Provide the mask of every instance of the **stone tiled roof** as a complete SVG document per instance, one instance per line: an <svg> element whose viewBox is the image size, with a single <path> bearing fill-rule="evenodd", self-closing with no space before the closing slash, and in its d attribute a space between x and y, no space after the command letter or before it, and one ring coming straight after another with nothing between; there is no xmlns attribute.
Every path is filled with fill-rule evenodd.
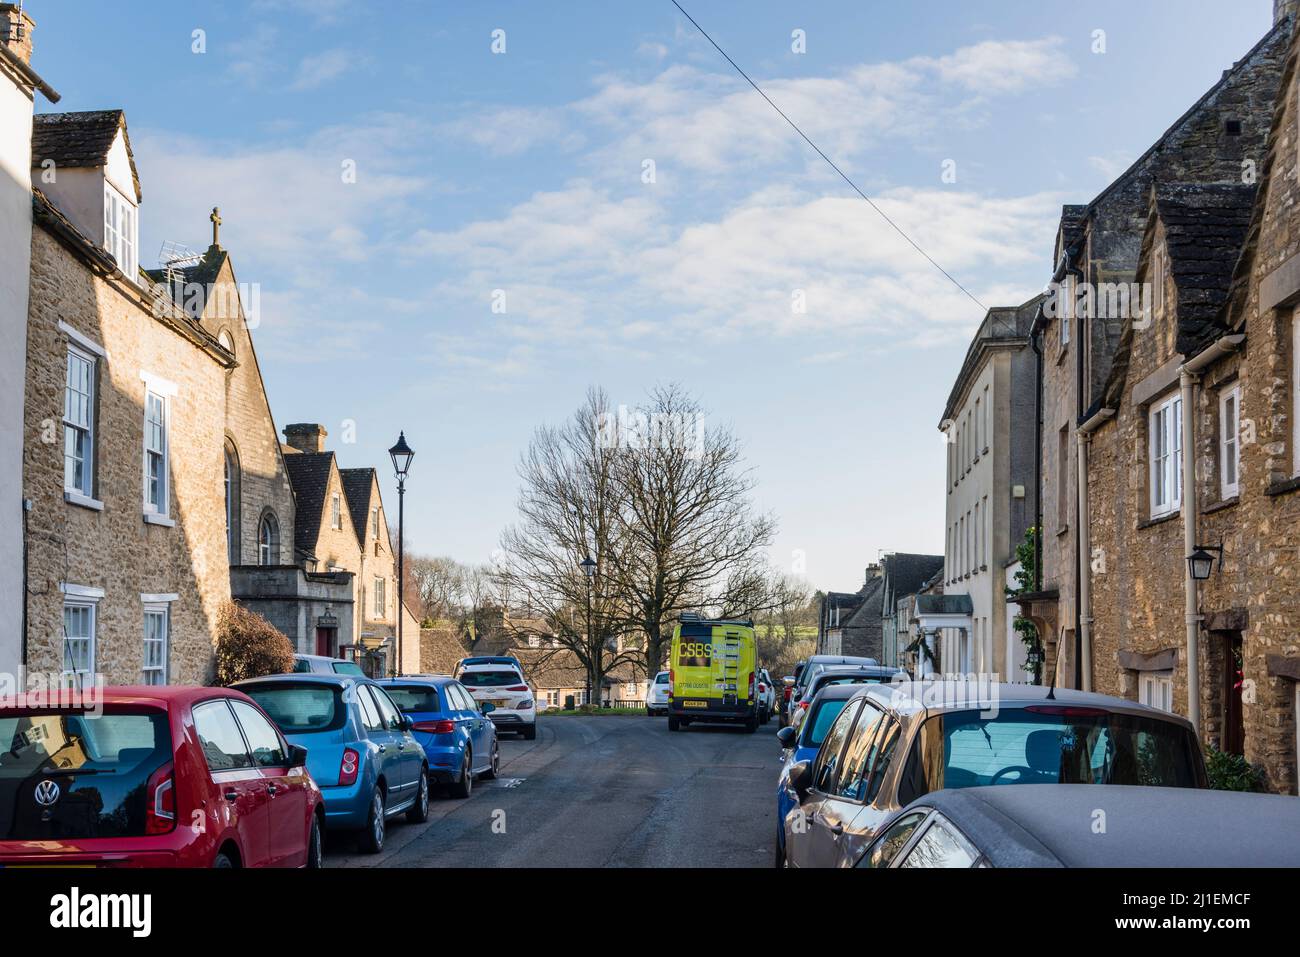
<svg viewBox="0 0 1300 957"><path fill-rule="evenodd" d="M945 556L908 553L896 553L882 557L881 562L887 583L894 599L909 594L916 593L933 576L943 568Z"/></svg>
<svg viewBox="0 0 1300 957"><path fill-rule="evenodd" d="M1215 321L1227 298L1231 278L1249 226L1255 191L1255 186L1186 184L1179 183L1157 186L1154 199L1157 213L1165 228L1170 269L1177 290L1178 350L1187 355L1217 331Z"/></svg>
<svg viewBox="0 0 1300 957"><path fill-rule="evenodd" d="M879 628L881 616L884 580L880 576L866 582L858 594L858 607L841 624L846 628L867 627L873 625Z"/></svg>
<svg viewBox="0 0 1300 957"><path fill-rule="evenodd" d="M371 468L340 469L340 476L352 521L358 540L364 547L369 527L369 515L372 486L375 479L375 470Z"/></svg>
<svg viewBox="0 0 1300 957"><path fill-rule="evenodd" d="M120 110L36 114L33 118L32 167L37 169L47 160L53 160L57 167L85 168L105 165L118 131L122 131L130 164L137 203L142 199L140 182L129 140L126 134L124 113Z"/></svg>
<svg viewBox="0 0 1300 957"><path fill-rule="evenodd" d="M325 496L329 485L330 472L334 465L334 452L299 452L284 455L284 463L296 498L295 549L303 555L314 555L324 511Z"/></svg>

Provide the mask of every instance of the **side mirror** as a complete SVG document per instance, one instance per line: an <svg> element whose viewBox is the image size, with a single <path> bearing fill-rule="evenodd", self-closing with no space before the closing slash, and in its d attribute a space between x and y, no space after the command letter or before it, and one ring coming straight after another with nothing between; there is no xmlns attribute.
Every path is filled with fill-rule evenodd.
<svg viewBox="0 0 1300 957"><path fill-rule="evenodd" d="M796 736L796 732L794 728L787 726L777 730L776 736L782 748L788 749L793 748Z"/></svg>
<svg viewBox="0 0 1300 957"><path fill-rule="evenodd" d="M791 786L801 803L806 796L811 787L812 781L812 766L810 761L800 761L793 765L790 770L788 779Z"/></svg>
<svg viewBox="0 0 1300 957"><path fill-rule="evenodd" d="M482 702L480 705L480 712L486 715L496 710L496 706L490 702Z"/></svg>
<svg viewBox="0 0 1300 957"><path fill-rule="evenodd" d="M400 716L398 727L402 731L411 731L414 724L413 720L407 715Z"/></svg>
<svg viewBox="0 0 1300 957"><path fill-rule="evenodd" d="M291 744L289 747L289 767L294 768L305 767L307 763L308 753L307 749L301 746Z"/></svg>

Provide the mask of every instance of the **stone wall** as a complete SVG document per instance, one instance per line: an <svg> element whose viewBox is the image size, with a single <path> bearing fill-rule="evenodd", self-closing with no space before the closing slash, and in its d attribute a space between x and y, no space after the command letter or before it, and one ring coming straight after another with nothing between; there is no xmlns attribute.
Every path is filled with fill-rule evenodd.
<svg viewBox="0 0 1300 957"><path fill-rule="evenodd" d="M109 683L139 683L143 657L143 594L180 596L171 604L170 680L174 683L204 683L212 673L214 621L230 593L224 529L223 455L225 370L216 358L155 318L140 289L127 282L101 278L42 226L33 231L24 447L24 495L34 501L29 534L29 670L48 672L62 669L63 583L104 591L98 604L96 666ZM58 326L62 321L107 352L99 364L96 434L98 509L65 503L62 422L68 337ZM169 423L170 511L175 527L146 524L142 517L144 385L142 370L166 378L176 385Z"/></svg>

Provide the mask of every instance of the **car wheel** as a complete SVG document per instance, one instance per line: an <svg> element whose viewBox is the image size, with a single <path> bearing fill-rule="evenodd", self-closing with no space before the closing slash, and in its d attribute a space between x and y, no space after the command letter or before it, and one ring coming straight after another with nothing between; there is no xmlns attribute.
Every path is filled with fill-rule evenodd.
<svg viewBox="0 0 1300 957"><path fill-rule="evenodd" d="M481 778L485 780L493 780L497 778L499 770L499 744L494 741L492 751L492 757L489 769L485 771L481 774Z"/></svg>
<svg viewBox="0 0 1300 957"><path fill-rule="evenodd" d="M233 869L235 865L230 856L223 851L218 853L214 859L212 866L215 869Z"/></svg>
<svg viewBox="0 0 1300 957"><path fill-rule="evenodd" d="M385 798L382 789L377 785L372 795L367 821L360 836L359 845L361 850L366 853L376 854L382 851L386 835Z"/></svg>
<svg viewBox="0 0 1300 957"><path fill-rule="evenodd" d="M522 733L524 740L536 740L536 728L535 723L525 727Z"/></svg>
<svg viewBox="0 0 1300 957"><path fill-rule="evenodd" d="M415 824L425 823L429 817L429 790L427 774L427 768L422 765L419 777L418 791L415 802L407 812L406 818L408 823Z"/></svg>
<svg viewBox="0 0 1300 957"><path fill-rule="evenodd" d="M318 815L313 814L311 828L308 840L306 867L310 869L320 869L324 867L323 848L323 839L320 819Z"/></svg>
<svg viewBox="0 0 1300 957"><path fill-rule="evenodd" d="M450 787L452 797L460 799L466 799L470 797L473 789L472 758L471 752L466 748L463 758L461 770L459 777Z"/></svg>
<svg viewBox="0 0 1300 957"><path fill-rule="evenodd" d="M668 719L668 730L671 732L677 732L680 727L680 722L678 717L670 715Z"/></svg>

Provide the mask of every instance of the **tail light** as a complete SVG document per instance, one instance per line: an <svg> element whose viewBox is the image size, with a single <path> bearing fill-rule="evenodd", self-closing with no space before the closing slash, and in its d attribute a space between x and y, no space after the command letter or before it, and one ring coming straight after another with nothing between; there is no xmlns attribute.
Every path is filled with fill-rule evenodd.
<svg viewBox="0 0 1300 957"><path fill-rule="evenodd" d="M533 706L533 701L530 699L526 699L517 705L516 708L518 710L530 710Z"/></svg>
<svg viewBox="0 0 1300 957"><path fill-rule="evenodd" d="M670 675L670 685L675 685L675 669L670 669L669 673Z"/></svg>
<svg viewBox="0 0 1300 957"><path fill-rule="evenodd" d="M345 748L341 760L339 776L339 786L347 786L355 783L359 769L359 753L351 748Z"/></svg>
<svg viewBox="0 0 1300 957"><path fill-rule="evenodd" d="M810 702L807 700L803 700L798 703L798 709L808 709Z"/></svg>
<svg viewBox="0 0 1300 957"><path fill-rule="evenodd" d="M519 685L515 686L509 686L506 690L514 692L520 692L529 690L528 686L524 685Z"/></svg>
<svg viewBox="0 0 1300 957"><path fill-rule="evenodd" d="M411 730L415 732L421 732L438 735L439 734L448 734L454 732L455 728L455 721L448 719L439 719L441 720L423 721L414 723Z"/></svg>
<svg viewBox="0 0 1300 957"><path fill-rule="evenodd" d="M752 672L749 677L748 686L748 698L752 699L755 695L755 677Z"/></svg>
<svg viewBox="0 0 1300 957"><path fill-rule="evenodd" d="M786 687L783 692L783 700L787 702L791 700L793 688L789 687Z"/></svg>
<svg viewBox="0 0 1300 957"><path fill-rule="evenodd" d="M174 766L172 762L168 762L151 775L146 786L146 834L152 835L169 833L174 829L176 816Z"/></svg>
<svg viewBox="0 0 1300 957"><path fill-rule="evenodd" d="M760 683L758 686L759 693L766 693L767 689L766 684Z"/></svg>

